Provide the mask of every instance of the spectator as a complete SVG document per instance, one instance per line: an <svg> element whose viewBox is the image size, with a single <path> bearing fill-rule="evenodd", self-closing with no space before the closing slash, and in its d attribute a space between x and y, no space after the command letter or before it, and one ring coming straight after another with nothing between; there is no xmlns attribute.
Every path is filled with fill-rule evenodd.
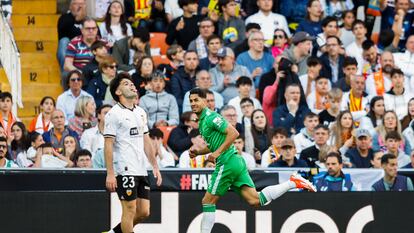
<svg viewBox="0 0 414 233"><path fill-rule="evenodd" d="M4 129L6 137L10 137L11 133L12 129L11 131L12 125L16 122L21 120L16 116L12 113L12 111L13 98L10 92L0 92L0 126Z"/></svg>
<svg viewBox="0 0 414 233"><path fill-rule="evenodd" d="M410 0L395 0L395 4L393 8L387 1L382 0L380 1L381 15L381 30L380 34L384 30L392 28L395 20L397 17L401 24L403 34L401 36L399 46L401 50L408 39L408 37L414 33L411 24L414 18L414 13L410 9Z"/></svg>
<svg viewBox="0 0 414 233"><path fill-rule="evenodd" d="M405 115L401 121L402 129L403 131L408 128L410 124L414 119L414 97L409 100L407 108L407 115ZM414 145L412 148L414 149Z"/></svg>
<svg viewBox="0 0 414 233"><path fill-rule="evenodd" d="M248 38L249 50L240 54L237 58L236 62L240 65L245 66L250 72L255 84L255 86L259 86L260 79L262 74L267 73L273 67L274 59L270 53L264 52L264 41L262 32L252 32Z"/></svg>
<svg viewBox="0 0 414 233"><path fill-rule="evenodd" d="M188 46L188 51L192 50L196 52L200 60L201 59L208 57L207 38L209 38L214 33L215 29L214 22L209 18L204 18L198 23L199 27L199 35L193 41L192 40Z"/></svg>
<svg viewBox="0 0 414 233"><path fill-rule="evenodd" d="M277 105L277 100L280 89L279 88L279 84L285 76L285 71L278 71L278 63L283 57L279 56L275 59L275 63L273 69L267 73L263 75L263 77L260 82L259 87L259 95L262 99L263 106L263 110L269 122L273 122L273 112ZM274 83L269 83L270 80Z"/></svg>
<svg viewBox="0 0 414 233"><path fill-rule="evenodd" d="M193 129L198 129L198 120L196 114L195 114L191 112L185 112L181 114L180 119L180 124L175 128L171 131L169 138L167 142L168 145L173 151L176 155L181 155L184 151L189 149L192 145L191 140L189 136L189 132Z"/></svg>
<svg viewBox="0 0 414 233"><path fill-rule="evenodd" d="M85 149L81 149L75 153L74 161L75 165L74 166L78 168L80 168L87 169L92 168L92 153Z"/></svg>
<svg viewBox="0 0 414 233"><path fill-rule="evenodd" d="M112 47L115 42L121 39L132 36L132 30L131 26L127 22L124 13L123 5L120 1L116 0L110 3L107 10L104 20L99 26L100 35L101 35L103 39L107 41L109 46Z"/></svg>
<svg viewBox="0 0 414 233"><path fill-rule="evenodd" d="M168 26L167 31L166 43L171 46L175 40L182 48L186 50L189 46L190 42L197 38L199 31L197 30L199 22L200 22L203 16L197 14L198 0L178 0L178 4L183 10L183 15L174 19Z"/></svg>
<svg viewBox="0 0 414 233"><path fill-rule="evenodd" d="M197 156L193 158L190 158L189 151L190 147L187 150L186 150L180 155L178 167L180 168L184 168L188 169L191 168L203 168L205 164L203 163L206 161L209 154L205 154ZM191 145L190 143L191 148L196 149L201 149L206 147L206 143L200 134L198 129L192 129L189 133L190 141L191 139Z"/></svg>
<svg viewBox="0 0 414 233"><path fill-rule="evenodd" d="M352 26L355 21L356 16L355 15L355 11L351 9L351 10L345 10L341 16L343 23L340 30L340 38L343 44L344 49L345 48L350 44L355 41L355 37L352 31Z"/></svg>
<svg viewBox="0 0 414 233"><path fill-rule="evenodd" d="M206 99L207 107L211 110L217 112L219 112L219 108L216 107L214 93L213 91L207 89L206 92Z"/></svg>
<svg viewBox="0 0 414 233"><path fill-rule="evenodd" d="M243 158L244 159L248 169L251 170L251 169L255 169L256 165L255 159L252 155L248 153L243 151L245 144L243 136L239 134L239 135L234 142L234 145L237 150L238 154L240 154Z"/></svg>
<svg viewBox="0 0 414 233"><path fill-rule="evenodd" d="M309 167L316 167L316 163L319 159L319 155L320 149L326 146L329 138L329 130L328 126L320 124L314 128L313 133L314 141L314 145L304 149L301 152L299 158L307 162L307 163Z"/></svg>
<svg viewBox="0 0 414 233"><path fill-rule="evenodd" d="M380 70L381 66L380 61L379 63L380 58L378 54L377 48L374 42L368 39L362 43L363 54L362 52L363 60L363 61L359 66L358 74L362 74L365 77L376 72Z"/></svg>
<svg viewBox="0 0 414 233"><path fill-rule="evenodd" d="M210 90L212 83L210 73L209 73L205 70L200 70L196 75L196 87L198 87L202 89ZM220 109L223 105L223 97L218 93L214 91L212 91L213 95L213 99L215 103L215 108L216 108ZM183 112L190 111L191 111L191 109L189 101L189 95L190 91L187 91L184 96L183 101Z"/></svg>
<svg viewBox="0 0 414 233"><path fill-rule="evenodd" d="M356 60L358 64L358 70L362 71L363 59L363 50L362 45L365 40L366 40L367 30L366 26L364 22L358 19L352 24L352 31L354 35L355 39L353 42L346 46L346 47L345 51L347 56L354 57Z"/></svg>
<svg viewBox="0 0 414 233"><path fill-rule="evenodd" d="M375 152L374 152L372 160L370 161L372 166L372 168L376 169L380 169L382 168L381 165L381 159L384 154L382 151L377 151Z"/></svg>
<svg viewBox="0 0 414 233"><path fill-rule="evenodd" d="M76 37L81 35L82 22L86 17L86 0L71 0L69 7L69 11L59 17L58 22L58 38L59 42L58 43L57 56L61 70L63 71L67 47L71 40Z"/></svg>
<svg viewBox="0 0 414 233"><path fill-rule="evenodd" d="M93 98L95 102L97 107L99 107L104 104L113 104L114 102L108 87L110 82L116 77L117 68L117 64L115 60L112 56L108 56L103 58L99 65L99 71L95 77L89 82L88 86L87 91Z"/></svg>
<svg viewBox="0 0 414 233"><path fill-rule="evenodd" d="M372 141L370 132L366 129L360 128L356 131L356 147L350 149L346 152L345 156L349 158L353 168L367 168L371 167L371 163L370 162L373 158L374 151L371 148Z"/></svg>
<svg viewBox="0 0 414 233"><path fill-rule="evenodd" d="M322 6L319 0L309 0L307 4L307 7L305 19L301 22L300 22L298 27L296 31L299 32L299 31L303 31L310 34L312 36L316 36L320 33L322 32L322 27L321 20L323 17L323 11Z"/></svg>
<svg viewBox="0 0 414 233"><path fill-rule="evenodd" d="M25 153L28 149L30 146L30 140L25 125L21 122L14 122L11 128L11 135L7 138L10 143L9 155L11 160L16 163L17 159L17 155L20 153Z"/></svg>
<svg viewBox="0 0 414 233"><path fill-rule="evenodd" d="M240 54L248 50L249 50L248 41L247 37L253 32L257 32L261 30L261 26L257 23L247 23L245 29L245 36L244 34L245 39L237 45L235 46L230 46L228 47L234 50L235 57L236 57Z"/></svg>
<svg viewBox="0 0 414 233"><path fill-rule="evenodd" d="M69 128L78 134L79 137L77 139L79 140L85 130L96 126L98 122L95 116L96 109L96 105L92 97L88 96L82 96L77 100L74 113L76 113L74 117L69 119Z"/></svg>
<svg viewBox="0 0 414 233"><path fill-rule="evenodd" d="M276 161L280 158L281 150L281 146L283 141L288 138L288 134L286 130L281 127L277 127L279 128L275 128L272 132L272 136L271 141L272 145L270 145L268 149L264 152L263 152L261 160L261 167L265 168L269 166L271 164Z"/></svg>
<svg viewBox="0 0 414 233"><path fill-rule="evenodd" d="M259 10L257 13L250 16L245 21L246 25L249 23L257 23L259 24L264 35L264 39L266 40L266 44L270 46L272 43L274 30L277 28L281 28L287 33L289 37L291 36L285 16L272 12L273 1L269 0L257 0L257 4L259 8Z"/></svg>
<svg viewBox="0 0 414 233"><path fill-rule="evenodd" d="M159 71L155 71L151 76L151 90L140 99L139 106L147 112L148 116L148 124L149 128L156 127L169 126L173 126L178 125L179 121L179 115L178 106L174 96L165 92L165 75Z"/></svg>
<svg viewBox="0 0 414 233"><path fill-rule="evenodd" d="M273 42L271 50L272 56L275 58L283 53L284 50L288 48L289 44L289 39L286 32L282 29L277 28L274 32Z"/></svg>
<svg viewBox="0 0 414 233"><path fill-rule="evenodd" d="M315 38L311 36L308 33L304 32L297 32L292 38L292 45L286 50L281 55L289 60L298 67L298 73L297 71L298 76L300 76L307 73L307 61L310 56L310 51L312 47L312 42Z"/></svg>
<svg viewBox="0 0 414 233"><path fill-rule="evenodd" d="M33 132L29 134L30 142L30 147L25 151L20 152L17 156L16 162L18 166L24 168L29 167L33 167L36 159L36 152L40 145L42 145L44 142L42 135L37 132Z"/></svg>
<svg viewBox="0 0 414 233"><path fill-rule="evenodd" d="M260 102L263 102L264 92L265 88L271 86L275 86L276 84L275 82L277 78L277 73L279 72L278 67L279 69L279 64L282 59L282 57L283 56L279 55L275 58L272 69L268 72L262 75L263 78L261 78L258 88L257 88L259 93L258 100L259 98ZM274 94L276 93L276 89L272 88L272 93ZM273 101L275 105L276 102L277 101ZM279 83L280 79L279 81L276 83Z"/></svg>
<svg viewBox="0 0 414 233"><path fill-rule="evenodd" d="M319 120L318 115L312 112L310 112L305 115L304 120L304 125L305 127L301 129L299 133L298 133L292 137L295 143L296 152L298 156L297 157L300 155L301 151L313 145L314 145L314 128L319 124Z"/></svg>
<svg viewBox="0 0 414 233"><path fill-rule="evenodd" d="M150 39L150 34L146 28L140 28L133 30L133 36L121 39L115 42L112 48L112 54L115 59L116 60L120 70L129 71L134 69L135 61L140 60L144 57L148 57L151 56L150 45L149 43Z"/></svg>
<svg viewBox="0 0 414 233"><path fill-rule="evenodd" d="M358 66L357 60L355 58L351 57L345 57L343 60L343 65L339 68L343 70L343 75L334 85L334 86L339 88L344 92L349 92L351 88L351 77L357 74Z"/></svg>
<svg viewBox="0 0 414 233"><path fill-rule="evenodd" d="M106 113L110 110L112 106L107 104L105 104L99 107L98 108L96 113L97 117L97 122L99 123L95 126L91 128L85 130L82 135L80 141L80 147L87 150L91 152L92 156L93 157L94 157L98 150L104 148L104 141L103 132L105 121L105 117Z"/></svg>
<svg viewBox="0 0 414 233"><path fill-rule="evenodd" d="M289 135L293 135L300 131L304 127L303 122L305 115L310 111L306 105L307 104L300 104L300 100L301 96L300 87L298 84L292 84L286 87L285 94L286 104L281 105L277 107L273 113L273 127L279 127L279 126L283 127L288 131Z"/></svg>
<svg viewBox="0 0 414 233"><path fill-rule="evenodd" d="M328 78L323 76L320 76L315 79L316 84L315 87L315 91L310 93L307 97L307 103L311 111L317 114L318 114L327 108L328 104L328 94L330 90L330 82Z"/></svg>
<svg viewBox="0 0 414 233"><path fill-rule="evenodd" d="M340 53L341 48L342 44L341 40L336 36L327 36L325 46L327 51L320 57L322 65L322 74L329 79L332 83L336 83L340 79L344 77L344 75L342 67L344 67L344 62L345 56Z"/></svg>
<svg viewBox="0 0 414 233"><path fill-rule="evenodd" d="M411 150L411 147L408 139L403 136L401 136L402 135L401 124L395 112L393 111L385 111L384 115L382 119L382 124L378 126L377 126L375 135L373 135L373 150L377 151L381 150L382 152L386 152L385 143L386 139L385 138L387 133L391 132L392 131L396 131L399 133L401 138L403 139L399 149L403 151L407 154L410 154Z"/></svg>
<svg viewBox="0 0 414 233"><path fill-rule="evenodd" d="M284 139L281 144L281 154L279 158L274 162L269 165L269 167L307 167L307 165L305 161L296 158L296 151L295 144L292 139L288 138L289 139Z"/></svg>
<svg viewBox="0 0 414 233"><path fill-rule="evenodd" d="M219 58L217 56L218 51L222 46L223 45L222 41L220 37L214 34L213 34L206 39L206 43L208 51L208 53L207 57L200 59L200 69L204 70L208 70L215 67L218 63L219 62Z"/></svg>
<svg viewBox="0 0 414 233"><path fill-rule="evenodd" d="M410 169L414 168L414 151L412 151L410 157L411 163L410 163L405 166L401 168L404 168Z"/></svg>
<svg viewBox="0 0 414 233"><path fill-rule="evenodd" d="M235 85L238 78L244 76L251 77L250 73L246 67L239 65L235 63L235 59L234 52L230 48L224 47L218 51L217 55L219 58L219 65L209 70L213 81L213 85L211 89L214 91L216 91L222 95L224 100L224 104L228 104L229 100L237 96L237 90ZM254 96L255 91L252 87L252 89L249 96Z"/></svg>
<svg viewBox="0 0 414 233"><path fill-rule="evenodd" d="M335 121L340 112L340 107L342 100L342 91L338 88L333 88L328 92L327 99L328 107L317 115L319 115L319 121L320 123L328 126L333 122Z"/></svg>
<svg viewBox="0 0 414 233"><path fill-rule="evenodd" d="M151 80L151 76L155 71L155 65L153 60L151 56L145 56L137 60L135 71L136 69L136 72L132 75L132 79L140 97L144 96L151 88L150 82Z"/></svg>
<svg viewBox="0 0 414 233"><path fill-rule="evenodd" d="M196 73L199 65L199 60L196 51L187 51L184 55L184 66L179 67L176 73L172 76L171 81L171 89L172 93L176 99L178 104L179 112L182 112L183 104L183 99L186 92L194 88L195 86Z"/></svg>
<svg viewBox="0 0 414 233"><path fill-rule="evenodd" d="M366 91L369 95L376 96L382 96L392 88L392 84L391 73L396 67L394 62L394 58L391 52L384 51L380 57L380 61L381 69L374 73L369 75L366 80ZM409 87L409 83L405 81L407 87Z"/></svg>
<svg viewBox="0 0 414 233"><path fill-rule="evenodd" d="M164 135L162 131L158 128L153 128L149 130L149 135L152 140L153 145L155 149L156 155L156 159L159 167L163 168L170 167L175 167L175 161L174 156L172 153L168 152L166 148L164 147L163 142ZM147 163L147 167L150 166L149 160Z"/></svg>
<svg viewBox="0 0 414 233"><path fill-rule="evenodd" d="M396 66L400 68L404 73L407 76L414 76L414 35L410 35L412 36L409 36L405 45L405 49L406 48L404 53L394 53L394 58L396 62ZM413 80L412 78L411 81L410 86L414 88ZM403 0L401 1L405 1L407 0ZM413 13L410 14L414 14L414 11Z"/></svg>
<svg viewBox="0 0 414 233"><path fill-rule="evenodd" d="M238 117L239 115L238 122L241 123L242 121L242 117L241 100L244 98L249 98L253 101L254 109L262 109L262 107L260 103L260 101L253 97L250 97L250 95L253 84L252 80L248 77L244 76L242 76L237 79L236 84L237 90L238 88L239 95L231 99L228 103L228 105L234 106L236 109Z"/></svg>
<svg viewBox="0 0 414 233"><path fill-rule="evenodd" d="M253 100L251 98L247 97L240 100L240 106L242 114L242 117L240 122L243 126L244 129L246 129L251 126L251 116L253 112L255 109Z"/></svg>
<svg viewBox="0 0 414 233"><path fill-rule="evenodd" d="M307 59L307 72L299 77L300 82L303 89L306 97L308 97L311 93L315 91L316 82L316 78L320 76L322 68L322 64L320 59L316 57L309 57L309 59Z"/></svg>
<svg viewBox="0 0 414 233"><path fill-rule="evenodd" d="M251 115L251 126L245 128L245 151L249 154L254 156L257 164L261 164L261 155L268 149L271 144L272 133L269 125L263 111L259 109L255 109Z"/></svg>
<svg viewBox="0 0 414 233"><path fill-rule="evenodd" d="M400 167L400 168L405 166L411 162L409 156L411 154L407 154L403 151L399 149L401 144L402 140L401 134L395 131L391 131L386 134L385 140L386 152L383 153L390 153L396 156L396 157L398 161L398 167Z"/></svg>
<svg viewBox="0 0 414 233"><path fill-rule="evenodd" d="M106 47L106 43L105 43L101 41L95 41L91 46L91 51L94 57L93 60L86 65L82 68L82 72L84 79L83 85L82 89L87 89L88 87L89 82L94 78L99 75L99 64L103 62L106 57L108 57L108 51Z"/></svg>
<svg viewBox="0 0 414 233"><path fill-rule="evenodd" d="M7 139L3 137L0 137L0 168L14 168L19 167L13 162L14 161L7 158L9 158L8 151Z"/></svg>
<svg viewBox="0 0 414 233"><path fill-rule="evenodd" d="M326 16L322 21L322 32L317 35L316 40L315 49L312 54L314 55L320 56L324 53L328 51L328 47L326 45L326 39L330 36L338 36L339 32L339 28L337 19L335 17L331 16ZM342 48L341 48L339 53L343 54L344 52ZM315 54L315 50L318 52Z"/></svg>
<svg viewBox="0 0 414 233"><path fill-rule="evenodd" d="M412 180L408 177L403 176L398 174L398 161L396 156L392 154L384 154L381 159L381 165L384 171L384 177L377 181L372 187L372 191L414 191ZM403 0L396 0L401 1Z"/></svg>
<svg viewBox="0 0 414 233"><path fill-rule="evenodd" d="M47 168L56 168L73 167L73 162L69 159L63 156L57 152L50 142L44 142L38 149L36 153L36 159L34 167Z"/></svg>
<svg viewBox="0 0 414 233"><path fill-rule="evenodd" d="M364 115L365 116L367 113L371 96L369 96L364 92L365 88L365 80L364 76L359 75L351 76L350 83L351 88L349 92L345 92L342 99L341 106L341 110L349 110L352 114L353 119L358 123Z"/></svg>
<svg viewBox="0 0 414 233"><path fill-rule="evenodd" d="M367 129L370 133L370 135L374 135L375 133L375 128L376 128L382 124L383 119L385 111L384 102L384 98L381 96L376 96L371 99L369 109L370 109L366 116L364 116L361 120L359 128Z"/></svg>
<svg viewBox="0 0 414 233"><path fill-rule="evenodd" d="M325 164L327 168L327 172L319 175L319 176L314 178L314 183L318 191L354 191L353 184L349 175L343 173L342 169L343 165L342 158L340 154L336 152L332 152L327 155Z"/></svg>
<svg viewBox="0 0 414 233"><path fill-rule="evenodd" d="M219 18L217 23L218 27L218 33L219 37L223 39L224 45L233 48L240 43L245 39L245 25L243 20L237 16L237 12L238 2L234 0L219 0L218 3L219 11L223 14Z"/></svg>
<svg viewBox="0 0 414 233"><path fill-rule="evenodd" d="M61 153L64 157L73 162L75 162L75 155L79 149L79 146L78 139L70 135L66 135L63 140L63 145L64 143L63 149Z"/></svg>
<svg viewBox="0 0 414 233"><path fill-rule="evenodd" d="M54 110L56 105L55 101L52 97L48 96L44 96L40 102L40 107L41 113L39 113L39 115L32 119L32 120L29 125L28 130L29 132L33 132L35 131L39 133L39 134L43 134L44 132L49 131L52 127L53 129L53 125L51 122L51 114Z"/></svg>
<svg viewBox="0 0 414 233"><path fill-rule="evenodd" d="M339 20L343 14L344 11L352 10L354 9L354 5L352 0L330 0L332 1L326 0L322 0L321 2L323 11L324 11L326 16L332 16L338 19Z"/></svg>
<svg viewBox="0 0 414 233"><path fill-rule="evenodd" d="M340 112L335 123L333 124L331 128L332 134L329 141L329 144L333 146L344 156L347 151L351 148L355 148L355 142L354 121L351 112L347 110Z"/></svg>
<svg viewBox="0 0 414 233"><path fill-rule="evenodd" d="M93 55L91 51L91 46L95 41L100 40L98 34L98 28L97 24L94 20L90 18L86 18L82 24L81 35L74 38L70 41L67 47L66 52L64 63L64 70L68 72L77 69L81 69L88 63L93 59Z"/></svg>
<svg viewBox="0 0 414 233"><path fill-rule="evenodd" d="M63 111L59 109L57 109L52 112L51 117L51 121L54 126L55 127L46 132L42 135L45 142L47 143L51 143L53 147L54 148L58 151L63 149L63 137L64 139L67 135L71 135L75 138L79 138L76 132L72 131L69 127L65 126L65 116Z"/></svg>
<svg viewBox="0 0 414 233"><path fill-rule="evenodd" d="M385 93L384 97L385 109L388 110L392 110L396 112L399 120L401 120L407 113L407 106L410 99L413 98L413 94L409 90L407 87L404 87L404 73L399 69L392 69L391 76L392 86L391 90Z"/></svg>
<svg viewBox="0 0 414 233"><path fill-rule="evenodd" d="M240 133L238 134L244 134L244 126L240 123L237 122L238 116L237 112L235 107L230 105L225 105L221 108L220 113L226 120L230 124Z"/></svg>
<svg viewBox="0 0 414 233"><path fill-rule="evenodd" d="M167 78L171 79L174 73L178 70L179 66L183 66L184 56L185 52L181 46L176 44L172 44L167 50L167 57L170 61L170 63L168 64L162 64L158 65L157 69L162 71L167 77ZM168 93L171 90L167 90Z"/></svg>

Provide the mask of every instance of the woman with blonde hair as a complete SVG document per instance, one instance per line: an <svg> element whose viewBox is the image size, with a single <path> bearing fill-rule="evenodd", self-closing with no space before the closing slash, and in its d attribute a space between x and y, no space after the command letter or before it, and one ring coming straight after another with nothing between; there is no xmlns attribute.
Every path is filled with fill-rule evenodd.
<svg viewBox="0 0 414 233"><path fill-rule="evenodd" d="M73 118L69 119L69 128L77 133L79 136L78 140L79 140L84 130L94 127L97 125L97 119L95 116L96 107L95 102L93 98L89 96L81 96L77 101L75 107L75 112L74 110L75 115Z"/></svg>

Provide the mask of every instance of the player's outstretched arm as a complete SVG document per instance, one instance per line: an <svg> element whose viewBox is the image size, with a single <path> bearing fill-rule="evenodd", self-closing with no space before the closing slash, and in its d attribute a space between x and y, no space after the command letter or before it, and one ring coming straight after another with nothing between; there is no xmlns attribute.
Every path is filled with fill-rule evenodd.
<svg viewBox="0 0 414 233"><path fill-rule="evenodd" d="M154 177L157 179L157 186L160 186L162 182L162 178L161 174L159 170L158 164L155 157L156 157L156 149L155 149L151 140L151 139L148 134L144 134L144 150L147 157L153 168L153 173Z"/></svg>
<svg viewBox="0 0 414 233"><path fill-rule="evenodd" d="M193 147L192 146L189 150L189 154L190 158L192 158L196 157L200 155L204 155L210 153L211 153L211 152L207 146L206 147L200 150L198 150Z"/></svg>
<svg viewBox="0 0 414 233"><path fill-rule="evenodd" d="M113 167L113 146L115 139L112 137L105 137L104 146L104 152L105 160L107 171L106 185L107 189L111 192L114 192L117 186L117 184Z"/></svg>
<svg viewBox="0 0 414 233"><path fill-rule="evenodd" d="M228 124L225 130L226 138L222 145L208 157L208 160L215 162L214 160L216 159L225 151L232 145L239 135L238 131L232 126L233 125Z"/></svg>

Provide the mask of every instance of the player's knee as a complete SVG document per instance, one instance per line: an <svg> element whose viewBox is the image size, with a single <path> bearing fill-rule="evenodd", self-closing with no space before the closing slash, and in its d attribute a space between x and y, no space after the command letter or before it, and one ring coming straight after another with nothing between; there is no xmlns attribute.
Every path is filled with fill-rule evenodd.
<svg viewBox="0 0 414 233"><path fill-rule="evenodd" d="M149 208L147 209L141 209L137 215L143 220L144 219L148 218L150 215L150 210Z"/></svg>
<svg viewBox="0 0 414 233"><path fill-rule="evenodd" d="M124 208L123 211L124 212L129 215L130 215L134 216L136 212L136 207L135 202L131 201L131 202L124 205L123 208Z"/></svg>

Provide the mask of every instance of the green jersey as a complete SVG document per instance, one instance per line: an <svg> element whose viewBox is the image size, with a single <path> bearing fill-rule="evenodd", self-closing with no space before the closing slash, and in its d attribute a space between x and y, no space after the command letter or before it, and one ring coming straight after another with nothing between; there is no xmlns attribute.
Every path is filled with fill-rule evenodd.
<svg viewBox="0 0 414 233"><path fill-rule="evenodd" d="M213 152L217 150L224 142L226 138L226 130L228 123L221 115L211 110L206 107L203 110L199 120L199 130L201 135L207 144L209 150ZM226 162L229 158L238 152L233 144L217 158L217 163L222 164Z"/></svg>

